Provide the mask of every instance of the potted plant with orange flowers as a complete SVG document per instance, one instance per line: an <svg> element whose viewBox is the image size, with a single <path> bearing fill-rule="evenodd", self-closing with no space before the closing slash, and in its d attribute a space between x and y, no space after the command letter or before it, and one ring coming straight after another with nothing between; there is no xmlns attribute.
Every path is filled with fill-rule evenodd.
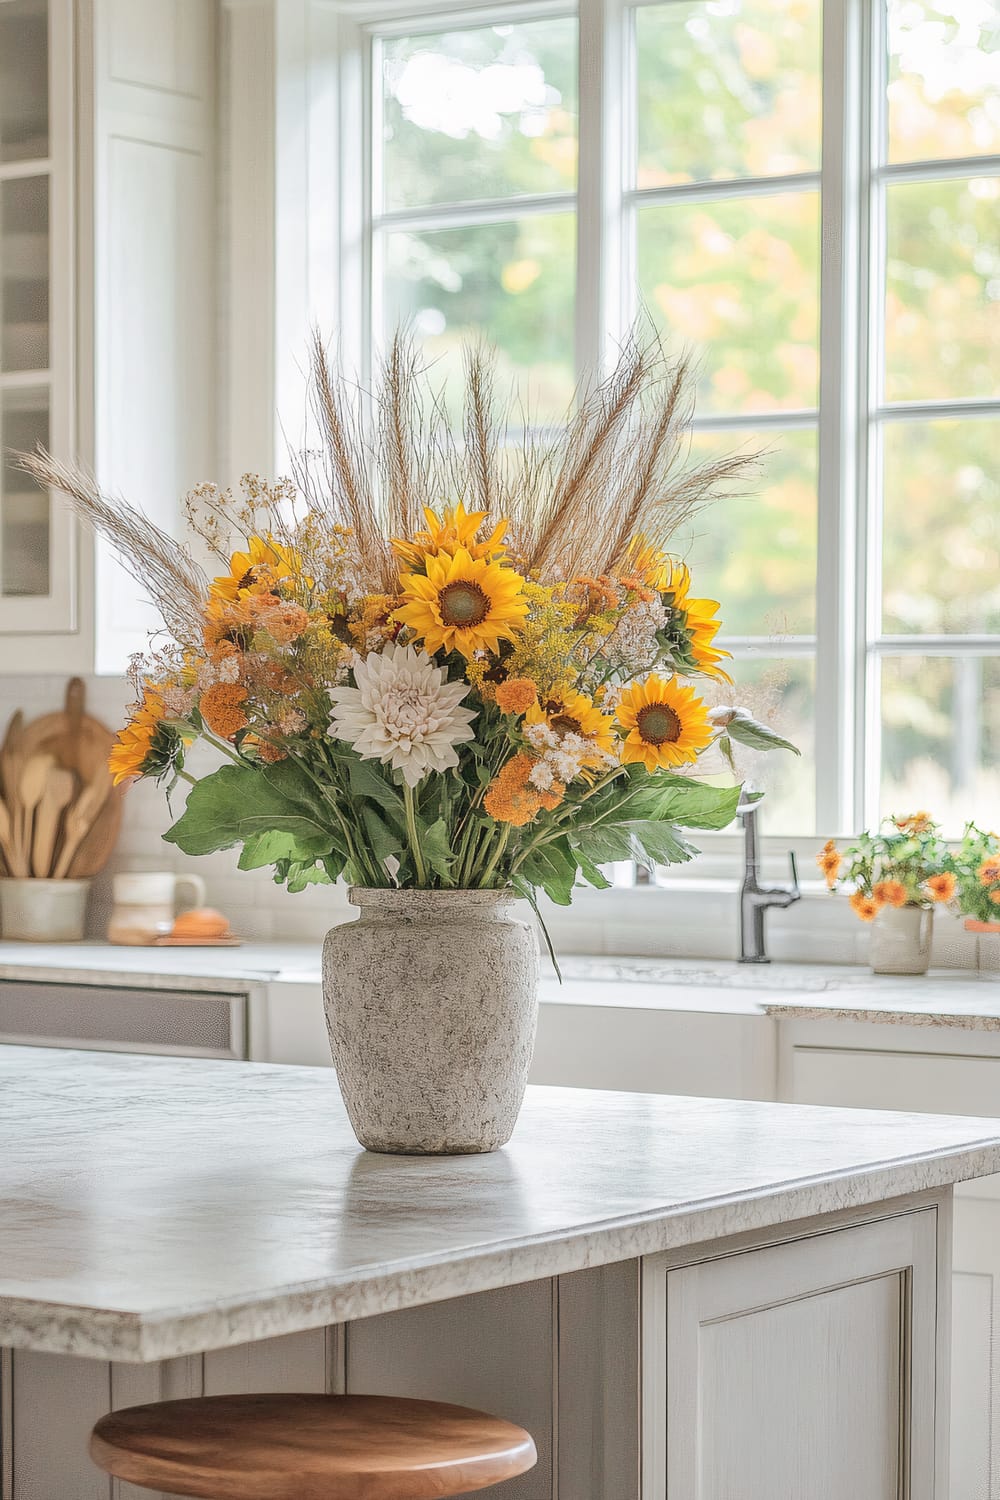
<svg viewBox="0 0 1000 1500"><path fill-rule="evenodd" d="M568 905L578 879L605 888L602 864L631 858L654 865L690 859L689 829L721 829L733 819L741 788L690 774L713 745L794 748L746 715L714 715L697 692L697 678L725 677L716 602L696 597L687 566L664 550L672 533L745 467L741 455L683 468L692 399L687 364L671 364L658 347L628 343L611 378L584 394L565 430L508 444L508 425L490 401L491 367L483 354L468 355L464 431L448 431L439 394L422 388L407 346L397 339L370 403L330 369L320 341L313 348L313 393L322 442L295 461L294 479L272 484L246 475L239 496L202 484L187 499L188 520L222 565L215 578L136 510L42 453L20 460L41 483L62 489L109 538L159 606L172 641L136 663L137 705L112 757L116 776L191 781L185 812L164 836L192 856L240 845L242 869L270 866L291 891L345 877L361 918L328 934L323 963L331 1048L351 1121L362 1144L383 1152L493 1151L509 1138L523 1095L536 1027L538 949L530 912L539 892ZM223 764L195 780L184 759L194 739L213 747Z"/></svg>
<svg viewBox="0 0 1000 1500"><path fill-rule="evenodd" d="M865 832L842 853L831 839L816 857L831 892L841 885L851 886L850 906L860 920L872 924L869 959L873 972L889 974L924 974L929 967L935 906L954 900L957 884L954 861L930 813L923 810L906 816L886 819L877 833Z"/></svg>
<svg viewBox="0 0 1000 1500"><path fill-rule="evenodd" d="M977 966L982 972L1000 973L1000 835L982 830L971 822L966 826L962 840L954 856L954 863L957 876L957 902L967 930L977 935Z"/></svg>

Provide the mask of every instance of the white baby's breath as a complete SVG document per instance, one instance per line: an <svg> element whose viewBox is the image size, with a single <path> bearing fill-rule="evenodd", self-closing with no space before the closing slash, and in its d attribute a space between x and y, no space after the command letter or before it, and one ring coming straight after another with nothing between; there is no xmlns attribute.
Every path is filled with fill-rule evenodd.
<svg viewBox="0 0 1000 1500"><path fill-rule="evenodd" d="M334 705L330 726L330 735L351 745L362 759L376 759L400 771L406 783L412 787L431 771L443 771L458 764L457 745L475 738L470 723L476 716L475 711L459 706L469 690L466 681L448 682L445 668L437 667L428 656L412 647L389 643L379 654L373 654L353 665L357 687L337 687L329 694Z"/></svg>

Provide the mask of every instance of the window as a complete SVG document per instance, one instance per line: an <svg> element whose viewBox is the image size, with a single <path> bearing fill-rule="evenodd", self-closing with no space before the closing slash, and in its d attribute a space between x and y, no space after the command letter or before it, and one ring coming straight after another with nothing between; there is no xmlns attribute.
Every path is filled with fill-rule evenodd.
<svg viewBox="0 0 1000 1500"><path fill-rule="evenodd" d="M804 749L801 762L774 756L749 770L769 792L769 833L847 832L916 803L932 806L956 832L966 815L1000 823L1000 28L992 0L681 0L514 4L465 11L373 2L348 29L356 97L371 98L361 201L346 211L362 252L348 261L343 304L362 307L361 355L369 358L400 319L409 322L444 376L454 373L462 339L482 333L499 346L501 373L519 378L533 420L564 412L576 383L640 312L699 355L702 368L695 451L744 448L762 452L753 494L721 501L682 542L701 590L721 599L740 689Z"/></svg>

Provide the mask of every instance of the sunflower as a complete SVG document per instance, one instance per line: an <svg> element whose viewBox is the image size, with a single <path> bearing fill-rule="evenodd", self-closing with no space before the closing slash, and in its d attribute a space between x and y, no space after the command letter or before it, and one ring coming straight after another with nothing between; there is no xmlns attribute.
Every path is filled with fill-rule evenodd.
<svg viewBox="0 0 1000 1500"><path fill-rule="evenodd" d="M119 731L109 756L108 765L115 786L137 777L153 775L159 778L177 762L184 748L193 742L194 732L185 733L176 725L165 720L165 707L159 690L147 685L143 691L143 698L127 724Z"/></svg>
<svg viewBox="0 0 1000 1500"><path fill-rule="evenodd" d="M665 679L653 673L642 682L633 683L622 695L617 710L618 723L627 733L620 752L623 763L642 762L650 773L662 768L695 761L698 755L711 742L714 732L705 706L691 687L683 685L675 678Z"/></svg>
<svg viewBox="0 0 1000 1500"><path fill-rule="evenodd" d="M301 559L295 550L281 546L270 534L265 537L251 536L248 540L248 550L233 552L231 559L229 575L214 578L210 590L211 598L226 601L236 601L245 593L262 583L279 584L289 582L301 572Z"/></svg>
<svg viewBox="0 0 1000 1500"><path fill-rule="evenodd" d="M648 543L645 535L640 533L635 536L629 544L621 563L621 580L626 585L635 584L653 590L658 594L671 593L673 607L681 608L691 581L689 571L685 565L676 561L660 549Z"/></svg>
<svg viewBox="0 0 1000 1500"><path fill-rule="evenodd" d="M705 675L719 678L727 682L732 680L719 663L732 658L730 653L712 645L722 623L715 615L720 606L716 601L687 598L684 603L685 625L690 641L690 653L698 670Z"/></svg>
<svg viewBox="0 0 1000 1500"><path fill-rule="evenodd" d="M457 649L467 660L477 651L488 650L497 655L500 640L513 640L523 628L529 605L523 595L524 579L512 569L485 558L475 559L461 546L452 555L426 556L426 574L413 572L402 575L403 605L395 610L395 620L410 627L431 655L441 647L448 653Z"/></svg>
<svg viewBox="0 0 1000 1500"><path fill-rule="evenodd" d="M596 750L610 754L615 750L613 732L614 716L605 714L595 706L592 698L570 689L566 689L547 697L529 708L525 716L525 724L545 724L559 736L572 734L592 742ZM596 756L594 761L599 764L602 757Z"/></svg>
<svg viewBox="0 0 1000 1500"><path fill-rule="evenodd" d="M454 508L445 508L440 519L430 508L423 508L427 529L415 532L412 540L393 539L391 545L398 558L411 569L418 570L423 567L428 556L436 557L444 552L451 553L462 547L473 559L506 560L505 539L508 522L503 518L488 536L479 542L475 538L489 515L486 511L467 513L461 500Z"/></svg>

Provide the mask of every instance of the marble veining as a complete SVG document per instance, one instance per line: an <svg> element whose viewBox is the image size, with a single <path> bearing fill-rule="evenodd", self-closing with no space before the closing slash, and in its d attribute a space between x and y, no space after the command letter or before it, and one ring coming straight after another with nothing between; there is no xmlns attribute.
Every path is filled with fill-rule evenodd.
<svg viewBox="0 0 1000 1500"><path fill-rule="evenodd" d="M1000 1171L1000 1121L533 1087L510 1145L494 1155L444 1158L384 1157L364 1153L353 1138L330 1070L10 1047L0 1053L0 1345L143 1362L235 1344L548 1276L849 1208Z"/></svg>

